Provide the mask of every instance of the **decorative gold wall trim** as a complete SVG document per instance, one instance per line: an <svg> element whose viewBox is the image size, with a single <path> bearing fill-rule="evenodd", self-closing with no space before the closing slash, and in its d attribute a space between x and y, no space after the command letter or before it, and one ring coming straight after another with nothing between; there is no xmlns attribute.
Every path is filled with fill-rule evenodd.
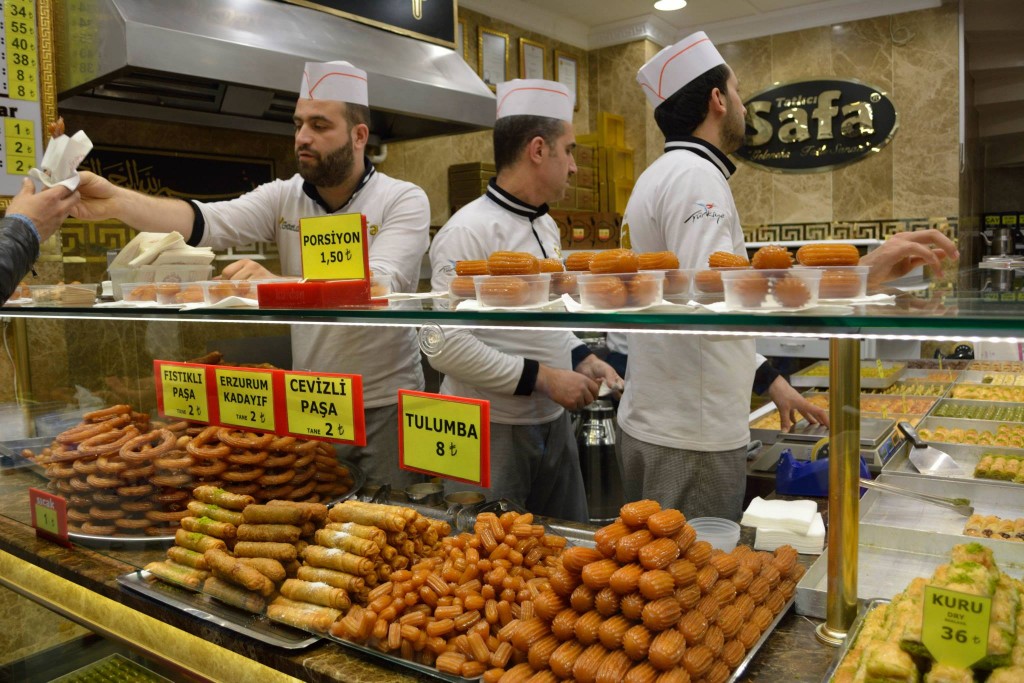
<svg viewBox="0 0 1024 683"><path fill-rule="evenodd" d="M871 239L883 240L897 232L912 231L933 228L938 229L952 239L956 240L959 229L959 217L947 218L918 218L865 221L810 222L811 223L775 224L742 227L746 242L778 242Z"/></svg>
<svg viewBox="0 0 1024 683"><path fill-rule="evenodd" d="M0 551L0 584L49 609L104 636L142 650L154 659L204 678L217 681L244 680L290 683L299 680L155 619L143 613L98 594L6 552Z"/></svg>

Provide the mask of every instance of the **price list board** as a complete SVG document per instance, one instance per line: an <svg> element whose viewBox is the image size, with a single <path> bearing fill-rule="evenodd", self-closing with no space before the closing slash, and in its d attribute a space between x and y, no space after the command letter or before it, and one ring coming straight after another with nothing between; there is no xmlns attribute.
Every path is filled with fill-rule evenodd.
<svg viewBox="0 0 1024 683"><path fill-rule="evenodd" d="M0 114L3 123L0 137L0 197L10 197L17 193L29 170L42 159L45 124L53 120L55 94L52 64L52 37L49 32L49 0L0 0ZM48 31L43 36L40 30L44 25Z"/></svg>

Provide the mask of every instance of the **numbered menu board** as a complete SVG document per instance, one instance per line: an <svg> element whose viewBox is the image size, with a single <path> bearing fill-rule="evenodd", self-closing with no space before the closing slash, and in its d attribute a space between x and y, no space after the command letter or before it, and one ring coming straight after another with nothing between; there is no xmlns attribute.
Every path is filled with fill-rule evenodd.
<svg viewBox="0 0 1024 683"><path fill-rule="evenodd" d="M48 29L50 25L49 0L0 0L0 110L3 126L0 136L0 197L10 197L17 193L29 170L42 159L45 125L54 119L54 83L52 63L52 38ZM47 27L46 34L41 34L41 27Z"/></svg>

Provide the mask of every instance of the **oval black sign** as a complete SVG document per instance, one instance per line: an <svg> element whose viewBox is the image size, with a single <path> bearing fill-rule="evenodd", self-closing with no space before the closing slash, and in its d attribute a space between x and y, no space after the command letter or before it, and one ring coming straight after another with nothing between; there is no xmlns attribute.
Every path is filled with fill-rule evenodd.
<svg viewBox="0 0 1024 683"><path fill-rule="evenodd" d="M890 98L879 89L851 80L820 79L776 85L753 96L745 104L747 111L747 135L745 145L735 153L740 158L771 171L796 173L825 171L860 160L872 152L877 152L891 140L898 126L898 115Z"/></svg>

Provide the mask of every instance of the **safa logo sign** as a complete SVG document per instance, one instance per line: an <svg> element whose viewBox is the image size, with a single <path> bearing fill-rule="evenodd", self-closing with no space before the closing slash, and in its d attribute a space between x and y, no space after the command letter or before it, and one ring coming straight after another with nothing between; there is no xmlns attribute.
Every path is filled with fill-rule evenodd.
<svg viewBox="0 0 1024 683"><path fill-rule="evenodd" d="M856 81L820 79L776 85L753 96L745 104L747 111L747 143L735 154L741 159L773 172L801 173L826 171L858 161L880 150L890 142L898 126L898 116L892 100L881 90Z"/></svg>

